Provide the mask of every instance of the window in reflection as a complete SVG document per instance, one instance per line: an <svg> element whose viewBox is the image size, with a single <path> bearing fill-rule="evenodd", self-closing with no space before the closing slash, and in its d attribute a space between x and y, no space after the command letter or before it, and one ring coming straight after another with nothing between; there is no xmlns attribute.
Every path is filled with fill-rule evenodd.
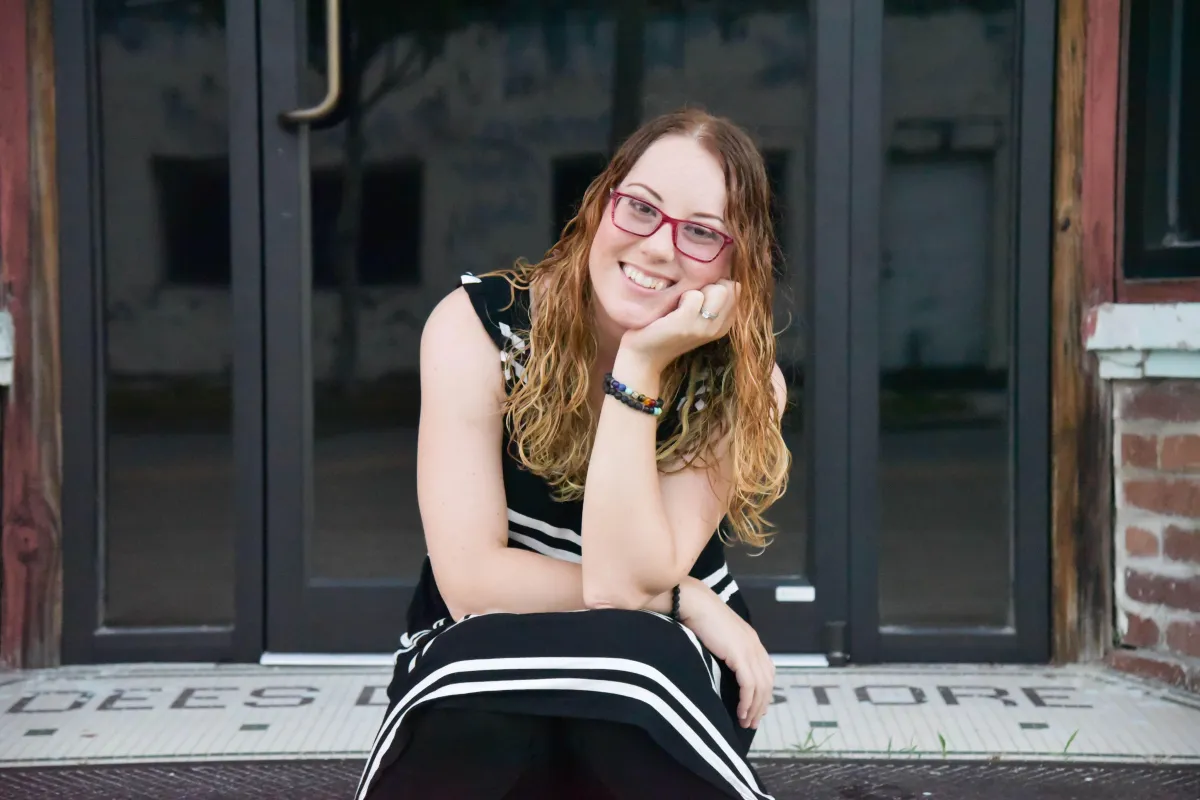
<svg viewBox="0 0 1200 800"><path fill-rule="evenodd" d="M885 15L883 85L886 160L882 204L882 260L879 279L880 431L880 618L883 625L940 626L1007 626L1010 620L1012 567L1010 527L1009 409L1011 241L1013 200L1009 175L1017 137L1012 114L1016 18L1013 0L977 2L887 2Z"/></svg>
<svg viewBox="0 0 1200 800"><path fill-rule="evenodd" d="M318 289L337 289L339 285L339 259L344 257L355 264L356 284L365 286L414 285L420 283L420 257L423 221L423 168L417 160L373 163L365 168L357 198L346 203L343 173L334 167L317 170L312 178L312 263L314 287ZM339 247L352 248L345 257Z"/></svg>
<svg viewBox="0 0 1200 800"><path fill-rule="evenodd" d="M224 22L220 3L97 3L95 35L102 238L105 414L104 425L103 623L110 626L223 624L234 620L234 496L231 424L232 376L228 87Z"/></svg>
<svg viewBox="0 0 1200 800"><path fill-rule="evenodd" d="M418 346L425 317L465 271L480 273L508 266L517 258L536 260L555 242L591 180L604 168L610 148L648 116L691 103L731 117L751 131L763 148L777 196L775 214L790 266L779 295L779 327L785 327L805 272L802 190L810 113L807 88L808 21L804 3L747 2L719 11L707 3L679 3L667 13L642 6L516 2L472 5L456 15L413 14L405 4L348 5L345 20L352 41L338 122L312 134L314 271L312 331L315 390L315 523L307 541L311 575L342 580L404 579L414 576L426 552L415 492L415 453L418 412ZM734 550L737 571L797 573L802 567L804 546L803 478L795 476L787 499L771 513L783 532L767 554L754 560ZM420 186L390 186L391 196L370 193L371 177L383 164L421 163ZM321 16L313 11L306 97L319 98L324 90ZM804 350L798 326L792 324L780 338L780 361L798 377ZM787 429L793 453L804 453L798 425ZM371 215L386 221L383 234L371 236ZM346 268L354 252L358 270Z"/></svg>
<svg viewBox="0 0 1200 800"><path fill-rule="evenodd" d="M566 224L574 217L590 184L607 166L608 158L604 153L586 153L578 155L555 158L552 163L553 205L553 223L549 233L548 242L557 241Z"/></svg>

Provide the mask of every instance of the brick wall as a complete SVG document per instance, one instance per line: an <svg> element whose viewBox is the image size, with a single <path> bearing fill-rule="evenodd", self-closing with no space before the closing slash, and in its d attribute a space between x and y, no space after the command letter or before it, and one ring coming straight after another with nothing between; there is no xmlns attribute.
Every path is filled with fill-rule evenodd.
<svg viewBox="0 0 1200 800"><path fill-rule="evenodd" d="M1145 380L1114 382L1114 435L1116 522L1115 561L1117 617L1120 645L1109 657L1114 666L1200 691L1200 380Z"/></svg>

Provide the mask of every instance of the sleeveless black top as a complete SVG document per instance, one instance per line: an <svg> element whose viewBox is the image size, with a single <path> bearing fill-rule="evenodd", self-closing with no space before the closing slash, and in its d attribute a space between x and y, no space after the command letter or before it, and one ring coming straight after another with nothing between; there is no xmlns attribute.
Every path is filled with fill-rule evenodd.
<svg viewBox="0 0 1200 800"><path fill-rule="evenodd" d="M561 501L554 498L550 487L539 477L529 472L510 453L511 440L506 437L503 459L503 475L509 527L508 546L533 551L547 556L577 563L581 561L581 541L582 501ZM480 320L498 348L498 361L509 389L522 379L523 367L511 352L519 353L526 346L518 332L529 329L529 299L527 291L514 291L508 281L499 276L477 277L466 273L460 279ZM749 621L749 612L726 562L724 544L715 530L690 572L691 577L701 580L712 589L739 615ZM410 634L450 622L451 616L439 591L427 556L408 612L407 625ZM659 426L659 438L669 434L678 423L677 407L666 409Z"/></svg>

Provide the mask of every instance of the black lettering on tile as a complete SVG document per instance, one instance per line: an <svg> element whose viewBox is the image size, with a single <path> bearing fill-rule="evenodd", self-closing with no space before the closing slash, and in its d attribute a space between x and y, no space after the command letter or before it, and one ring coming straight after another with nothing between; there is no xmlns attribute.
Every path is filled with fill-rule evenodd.
<svg viewBox="0 0 1200 800"><path fill-rule="evenodd" d="M1089 709L1094 706L1086 704L1071 704L1051 703L1046 700L1066 700L1071 698L1062 695L1075 690L1071 687L1029 687L1021 689L1034 705L1039 707L1060 708L1082 708ZM1050 694L1055 692L1057 696Z"/></svg>
<svg viewBox="0 0 1200 800"><path fill-rule="evenodd" d="M878 706L917 705L924 704L927 698L925 692L918 687L895 685L869 685L855 688L855 693L859 702L863 702ZM872 699L871 692L873 690L898 690L908 692L912 700L894 701L885 701Z"/></svg>
<svg viewBox="0 0 1200 800"><path fill-rule="evenodd" d="M270 724L254 723L242 724L239 731L252 732L259 732L267 730Z"/></svg>
<svg viewBox="0 0 1200 800"><path fill-rule="evenodd" d="M381 690L386 690L387 686L364 686L360 692L355 704L357 706L386 706L388 701L386 695L381 696L377 702L374 695Z"/></svg>
<svg viewBox="0 0 1200 800"><path fill-rule="evenodd" d="M297 707L308 705L314 702L318 689L314 687L262 687L249 692L252 696L265 702L260 702L253 700L246 701L245 705L252 707L272 708Z"/></svg>
<svg viewBox="0 0 1200 800"><path fill-rule="evenodd" d="M42 729L30 729L26 731L24 735L28 737L36 737L53 735L57 729L53 728L44 728Z"/></svg>
<svg viewBox="0 0 1200 800"><path fill-rule="evenodd" d="M809 723L811 728L837 728L839 724L835 721L827 720L814 720Z"/></svg>
<svg viewBox="0 0 1200 800"><path fill-rule="evenodd" d="M184 688L179 695L171 704L171 709L186 709L190 710L201 709L223 709L227 707L220 704L212 705L196 704L206 701L217 701L221 699L216 695L203 695L197 694L203 692L237 691L236 687L205 687L201 688Z"/></svg>
<svg viewBox="0 0 1200 800"><path fill-rule="evenodd" d="M1024 730L1045 730L1049 728L1048 723L1042 723L1020 722L1020 728Z"/></svg>
<svg viewBox="0 0 1200 800"><path fill-rule="evenodd" d="M102 711L115 710L119 711L132 710L153 710L153 705L136 705L136 703L145 703L150 702L150 697L136 695L138 694L161 691L161 688L147 688L145 689L117 689L100 703L97 710ZM117 705L126 703L133 705Z"/></svg>
<svg viewBox="0 0 1200 800"><path fill-rule="evenodd" d="M774 692L772 695L771 705L776 705L781 704L786 702L788 700L784 694L778 692Z"/></svg>
<svg viewBox="0 0 1200 800"><path fill-rule="evenodd" d="M959 705L959 698L980 698L999 699L1004 706L1013 707L1019 705L1016 701L1008 697L1008 690L995 687L973 686L937 686L938 691L947 705ZM982 695L978 692L987 692Z"/></svg>
<svg viewBox="0 0 1200 800"><path fill-rule="evenodd" d="M12 714L25 713L55 713L78 710L86 705L94 696L92 692L76 690L49 690L33 692L24 696L11 706L6 713ZM40 696L70 695L74 698L67 705L61 700L55 703L49 703L50 707L29 708Z"/></svg>
<svg viewBox="0 0 1200 800"><path fill-rule="evenodd" d="M817 705L827 706L832 704L827 690L839 688L835 685L815 685L813 686L799 686L794 688L804 688L811 689L814 695Z"/></svg>

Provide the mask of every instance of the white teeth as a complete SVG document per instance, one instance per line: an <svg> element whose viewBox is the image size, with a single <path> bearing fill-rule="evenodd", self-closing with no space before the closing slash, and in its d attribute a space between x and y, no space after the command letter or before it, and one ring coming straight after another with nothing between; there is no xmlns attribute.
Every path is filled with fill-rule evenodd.
<svg viewBox="0 0 1200 800"><path fill-rule="evenodd" d="M626 264L622 264L621 268L626 277L640 286L656 291L666 288L670 283L662 279L652 277L645 274L636 268Z"/></svg>

